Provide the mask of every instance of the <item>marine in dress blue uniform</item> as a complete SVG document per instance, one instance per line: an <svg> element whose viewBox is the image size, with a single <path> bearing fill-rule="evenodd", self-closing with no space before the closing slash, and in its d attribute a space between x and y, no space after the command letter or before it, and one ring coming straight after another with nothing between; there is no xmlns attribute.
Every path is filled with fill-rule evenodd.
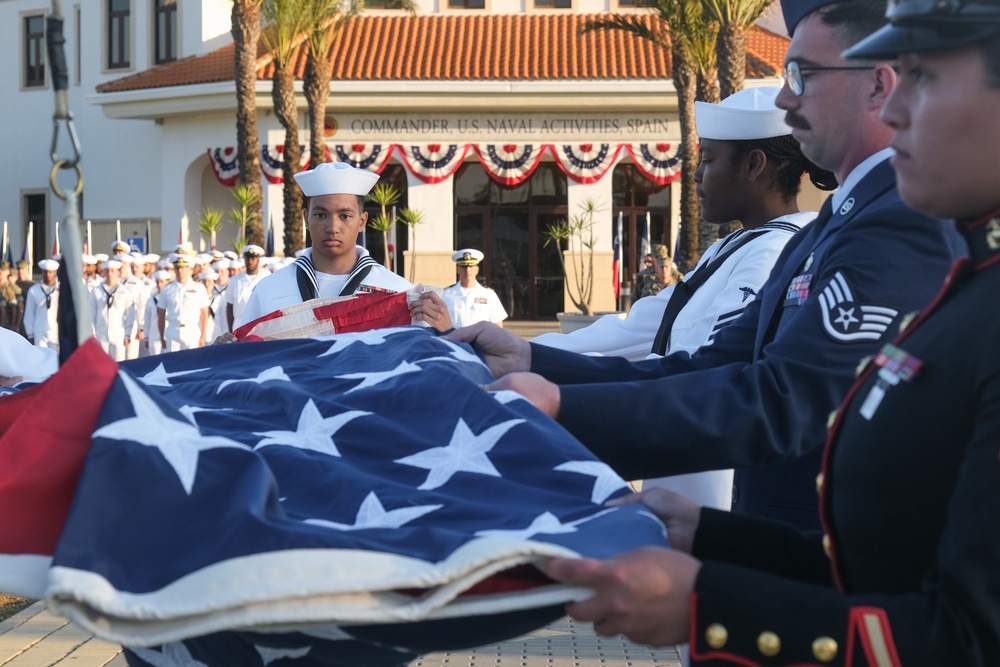
<svg viewBox="0 0 1000 667"><path fill-rule="evenodd" d="M828 416L847 392L860 359L876 352L906 313L923 307L930 301L955 258L966 250L951 225L911 210L900 200L885 144L847 171L821 163L838 174L843 186L825 205L817 219L788 243L759 296L739 318L716 336L715 343L694 355L674 354L661 360L632 363L606 358L585 358L532 344L532 370L560 384L560 422L625 478L647 477L729 467L737 468L733 510L783 520L803 528L817 528L815 479ZM817 78L812 93L838 82ZM877 114L864 120L878 127ZM649 419L661 426L650 430Z"/></svg>
<svg viewBox="0 0 1000 667"><path fill-rule="evenodd" d="M1000 665L1000 534L994 528L1000 503L1000 309L990 307L1000 290L1000 209L992 212L957 223L970 248L970 259L956 264L934 302L917 316L908 318L898 336L859 368L860 376L834 419L818 481L824 534L808 537L769 525L703 511L693 554L720 562L705 562L697 581L692 636L705 663L873 665ZM985 51L967 51L969 45L991 42L994 78L1000 70L1000 4L997 0L933 3L905 0L890 4L891 25L853 47L848 56L881 59L912 51L928 56L924 61L901 62L905 100L921 94L926 110L900 112L890 100L885 119L896 124L902 113L922 114L922 132L949 126L941 117L965 117L968 106L992 102L978 114L994 114L1000 99L1000 79L978 82L978 100L967 87L948 108L942 105L942 79L956 76L957 69L974 69ZM929 190L911 178L936 208L963 209L946 184ZM755 640L763 629L780 639L781 651L771 659L761 656ZM977 185L962 184L963 199L973 200L991 177L968 175ZM991 133L990 144L997 147L1000 124L995 120L972 129L972 136ZM758 549L734 559L733 541L745 541L752 532ZM904 124L906 146L932 141ZM803 600L809 613L791 616L782 601ZM932 171L917 161L899 178L905 196L907 174ZM960 181L970 167L948 161ZM911 65L931 68L928 75L908 71ZM1000 207L1000 189L993 189L992 207ZM732 590L738 590L747 604L734 604ZM939 77L929 81L906 82L914 76ZM745 570L745 565L785 576ZM963 60L941 61L964 51ZM913 94L923 84L932 90Z"/></svg>

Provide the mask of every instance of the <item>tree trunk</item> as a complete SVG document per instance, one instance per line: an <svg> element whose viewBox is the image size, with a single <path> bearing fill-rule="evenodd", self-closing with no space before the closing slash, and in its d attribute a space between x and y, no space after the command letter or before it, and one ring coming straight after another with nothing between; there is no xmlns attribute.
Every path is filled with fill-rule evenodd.
<svg viewBox="0 0 1000 667"><path fill-rule="evenodd" d="M699 249L699 223L701 218L693 174L698 165L698 143L695 122L694 106L696 91L696 74L690 56L678 40L674 40L672 47L672 75L678 99L678 109L681 137L680 151L682 159L680 211L681 227L680 233L681 243L681 255L678 261L681 271L685 273L695 266L700 256Z"/></svg>
<svg viewBox="0 0 1000 667"><path fill-rule="evenodd" d="M235 82L237 98L237 147L240 169L239 183L253 189L258 196L255 203L249 210L248 228L245 234L249 243L264 245L261 177L256 107L256 86L257 76L256 67L258 44L260 33L260 0L234 0L231 19L235 53Z"/></svg>
<svg viewBox="0 0 1000 667"><path fill-rule="evenodd" d="M746 31L732 25L722 25L717 38L716 49L719 73L719 82L721 98L724 99L743 89L746 70L746 50L747 46Z"/></svg>
<svg viewBox="0 0 1000 667"><path fill-rule="evenodd" d="M294 87L294 76L285 63L276 61L272 90L272 99L276 117L285 130L285 136L283 148L283 214L284 226L283 241L286 256L301 248L304 242L301 225L302 217L302 200L300 191L293 177L300 170L301 154L301 145L299 141L298 115Z"/></svg>
<svg viewBox="0 0 1000 667"><path fill-rule="evenodd" d="M324 125L329 94L331 74L331 63L327 52L317 52L310 48L307 59L304 75L303 88L308 104L310 135L310 167L313 168L319 164L327 161L326 156L326 141Z"/></svg>
<svg viewBox="0 0 1000 667"><path fill-rule="evenodd" d="M697 77L697 87L696 100L715 104L720 102L721 97L718 85L717 70L712 70L711 72L699 73Z"/></svg>
<svg viewBox="0 0 1000 667"><path fill-rule="evenodd" d="M720 93L714 71L707 73L699 73L697 80L697 92L696 97L698 101L716 103L720 102ZM720 226L699 219L699 232L698 253L699 257L719 238Z"/></svg>

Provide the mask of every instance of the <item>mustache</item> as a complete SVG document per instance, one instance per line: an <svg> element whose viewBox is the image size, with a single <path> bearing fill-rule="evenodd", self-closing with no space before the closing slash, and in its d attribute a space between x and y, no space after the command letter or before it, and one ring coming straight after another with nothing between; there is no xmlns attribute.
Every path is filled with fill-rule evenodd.
<svg viewBox="0 0 1000 667"><path fill-rule="evenodd" d="M807 120L802 116L793 111L786 111L785 121L787 125L795 129L810 130L811 127Z"/></svg>

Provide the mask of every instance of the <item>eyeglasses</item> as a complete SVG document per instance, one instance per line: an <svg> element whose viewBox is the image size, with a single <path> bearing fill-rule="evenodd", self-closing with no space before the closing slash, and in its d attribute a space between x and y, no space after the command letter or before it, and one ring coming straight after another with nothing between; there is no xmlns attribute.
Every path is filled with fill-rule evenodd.
<svg viewBox="0 0 1000 667"><path fill-rule="evenodd" d="M784 73L785 79L792 93L797 96L802 96L804 93L803 73L831 71L852 71L871 70L872 66L842 66L838 67L820 66L811 66L803 67L796 61L792 60L787 63L784 68Z"/></svg>

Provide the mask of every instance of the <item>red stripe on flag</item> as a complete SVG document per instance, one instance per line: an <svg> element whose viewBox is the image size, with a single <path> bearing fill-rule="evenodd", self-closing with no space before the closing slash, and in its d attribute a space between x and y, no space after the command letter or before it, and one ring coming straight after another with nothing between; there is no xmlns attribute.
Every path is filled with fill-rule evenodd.
<svg viewBox="0 0 1000 667"><path fill-rule="evenodd" d="M49 380L32 388L0 399L0 498L0 553L52 555L61 534L101 409L117 374L118 366L102 349L96 339L91 338L83 344Z"/></svg>

